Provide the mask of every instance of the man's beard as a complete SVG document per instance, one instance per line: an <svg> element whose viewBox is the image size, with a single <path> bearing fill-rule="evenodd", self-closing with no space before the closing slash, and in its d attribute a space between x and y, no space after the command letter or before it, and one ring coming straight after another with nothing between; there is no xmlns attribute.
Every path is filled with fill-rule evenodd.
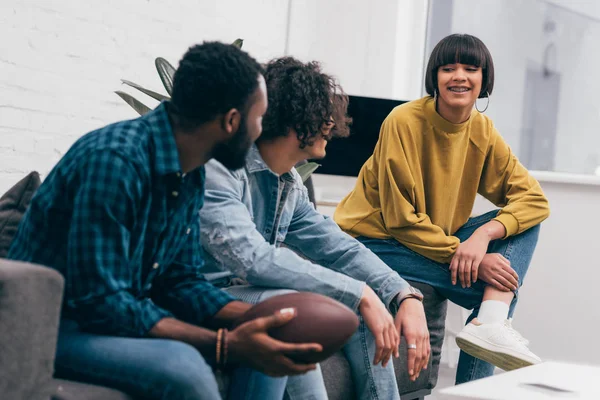
<svg viewBox="0 0 600 400"><path fill-rule="evenodd" d="M246 118L242 118L238 132L228 142L217 145L213 152L213 157L227 168L231 170L236 170L242 168L245 164L245 160L250 147L251 147L252 143L247 131Z"/></svg>

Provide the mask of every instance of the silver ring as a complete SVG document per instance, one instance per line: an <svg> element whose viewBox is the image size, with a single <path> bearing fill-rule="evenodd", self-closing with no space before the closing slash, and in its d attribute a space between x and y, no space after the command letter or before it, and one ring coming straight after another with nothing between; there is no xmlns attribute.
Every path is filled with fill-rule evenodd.
<svg viewBox="0 0 600 400"><path fill-rule="evenodd" d="M417 349L417 345L415 344L408 344L407 347L409 349Z"/></svg>

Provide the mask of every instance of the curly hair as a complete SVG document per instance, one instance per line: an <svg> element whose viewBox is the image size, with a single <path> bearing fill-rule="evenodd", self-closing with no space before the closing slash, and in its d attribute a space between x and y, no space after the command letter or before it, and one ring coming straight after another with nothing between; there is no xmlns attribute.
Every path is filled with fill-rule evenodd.
<svg viewBox="0 0 600 400"><path fill-rule="evenodd" d="M172 94L169 111L176 116L181 125L191 128L206 122L221 114L225 113L234 108L244 112L247 108L249 99L258 87L258 78L263 72L261 65L245 52L234 46L216 42L206 42L189 48L181 60L174 76Z"/></svg>
<svg viewBox="0 0 600 400"><path fill-rule="evenodd" d="M330 133L325 139L328 140L334 137L345 137L349 135L349 126L352 120L347 116L348 97L334 78L322 72L320 64L316 62L303 63L293 57L283 57L270 61L265 68L265 77L269 102L268 110L263 118L263 131L258 141L266 141L287 135L291 127L295 130L301 143L300 148L311 146L326 124L335 123Z"/></svg>

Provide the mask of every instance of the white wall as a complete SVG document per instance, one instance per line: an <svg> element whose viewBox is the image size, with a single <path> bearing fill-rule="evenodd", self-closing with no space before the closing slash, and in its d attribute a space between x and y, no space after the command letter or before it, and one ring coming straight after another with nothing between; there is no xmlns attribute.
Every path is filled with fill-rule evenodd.
<svg viewBox="0 0 600 400"><path fill-rule="evenodd" d="M287 54L306 60L322 60L326 72L336 75L349 94L404 99L420 97L427 0L378 0L371 2L360 0L231 0L189 1L108 0L101 2L61 0L5 0L0 3L0 128L0 194L31 170L38 170L44 176L78 137L91 130L112 122L135 117L135 112L113 93L116 89L130 92L151 107L157 103L120 84L120 79L127 79L162 92L162 86L154 68L154 58L161 55L176 66L181 56L190 45L206 40L232 41L238 37L245 38L244 49L261 61Z"/></svg>
<svg viewBox="0 0 600 400"><path fill-rule="evenodd" d="M76 139L88 131L118 120L136 117L135 112L112 92L116 90L130 91L120 85L120 79L127 79L165 93L154 67L154 58L161 55L176 66L180 58L190 45L207 40L219 40L230 42L240 37L245 39L244 49L261 61L284 54L288 1L274 0L249 1L239 0L197 1L180 0L162 1L132 0L77 1L64 0L2 0L0 6L0 123L0 194L33 169L45 175ZM143 100L149 105L154 105L151 100ZM145 96L135 94L141 100Z"/></svg>
<svg viewBox="0 0 600 400"><path fill-rule="evenodd" d="M290 24L289 53L304 60L320 60L326 71L337 76L345 90L348 94L374 97L403 99L415 99L421 96L421 80L427 6L427 0L375 0L370 2L362 0L306 0L292 2Z"/></svg>
<svg viewBox="0 0 600 400"><path fill-rule="evenodd" d="M598 282L600 282L600 260L598 256L598 237L597 228L600 224L600 214L597 209L600 204L600 185L581 185L543 181L542 186L550 202L551 216L542 226L539 243L528 275L524 284L521 298L515 320L515 327L531 340L531 348L547 359L563 360L596 364L600 364L600 346L597 333L600 329L600 309L597 305L599 299L598 292Z"/></svg>
<svg viewBox="0 0 600 400"><path fill-rule="evenodd" d="M452 19L452 32L470 33L480 37L491 50L496 68L496 83L488 113L513 149L519 154L522 131L523 107L526 73L529 65L540 70L543 63L544 51L549 44L553 43L556 50L550 53L547 65L560 74L559 100L555 149L554 170L563 172L592 174L600 164L600 105L597 94L600 90L600 82L595 78L597 74L596 67L600 61L597 45L600 34L600 2L580 0L523 1L515 0L498 1L494 0L458 0L453 2ZM543 32L546 20L555 22L554 32Z"/></svg>
<svg viewBox="0 0 600 400"><path fill-rule="evenodd" d="M594 364L600 364L600 348L597 337L600 330L600 312L598 290L600 279L600 260L598 256L598 228L600 224L600 178L580 179L583 183L565 183L571 178L574 182L578 177L565 177L551 181L554 174L534 172L550 202L551 217L543 223L537 248L524 284L520 292L520 301L516 311L514 325L531 342L530 349L544 359L548 359ZM318 206L321 213L331 216L335 208L334 204L354 187L355 178L314 174L314 182L317 188L316 193L320 198L329 202L330 206ZM457 331L468 313L461 313L458 306L451 305L449 312L450 324ZM494 208L490 203L478 196L474 211L476 215Z"/></svg>

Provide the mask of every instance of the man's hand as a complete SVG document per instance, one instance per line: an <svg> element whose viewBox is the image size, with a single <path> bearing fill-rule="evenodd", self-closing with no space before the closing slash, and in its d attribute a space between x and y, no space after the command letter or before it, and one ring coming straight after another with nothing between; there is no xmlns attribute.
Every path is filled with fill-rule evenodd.
<svg viewBox="0 0 600 400"><path fill-rule="evenodd" d="M231 361L246 364L270 376L286 376L303 374L316 368L316 364L298 364L287 356L322 351L322 345L314 343L295 344L278 341L269 336L267 330L284 325L295 317L295 309L284 309L271 316L259 318L244 323L228 334L229 353Z"/></svg>
<svg viewBox="0 0 600 400"><path fill-rule="evenodd" d="M359 310L367 326L375 337L376 345L376 350L373 364L376 365L381 362L385 368L392 355L399 356L398 348L400 340L399 334L394 325L394 320L382 302L372 289L367 285L365 285L359 307Z"/></svg>
<svg viewBox="0 0 600 400"><path fill-rule="evenodd" d="M396 328L400 335L404 336L407 343L408 351L408 370L410 379L414 381L417 379L422 369L427 369L428 364L431 352L430 339L428 328L423 305L420 300L412 298L406 298L401 304L395 319Z"/></svg>
<svg viewBox="0 0 600 400"><path fill-rule="evenodd" d="M491 253L485 255L479 267L479 278L498 289L505 292L514 291L518 288L518 275L510 265L510 261L500 254L498 253Z"/></svg>

